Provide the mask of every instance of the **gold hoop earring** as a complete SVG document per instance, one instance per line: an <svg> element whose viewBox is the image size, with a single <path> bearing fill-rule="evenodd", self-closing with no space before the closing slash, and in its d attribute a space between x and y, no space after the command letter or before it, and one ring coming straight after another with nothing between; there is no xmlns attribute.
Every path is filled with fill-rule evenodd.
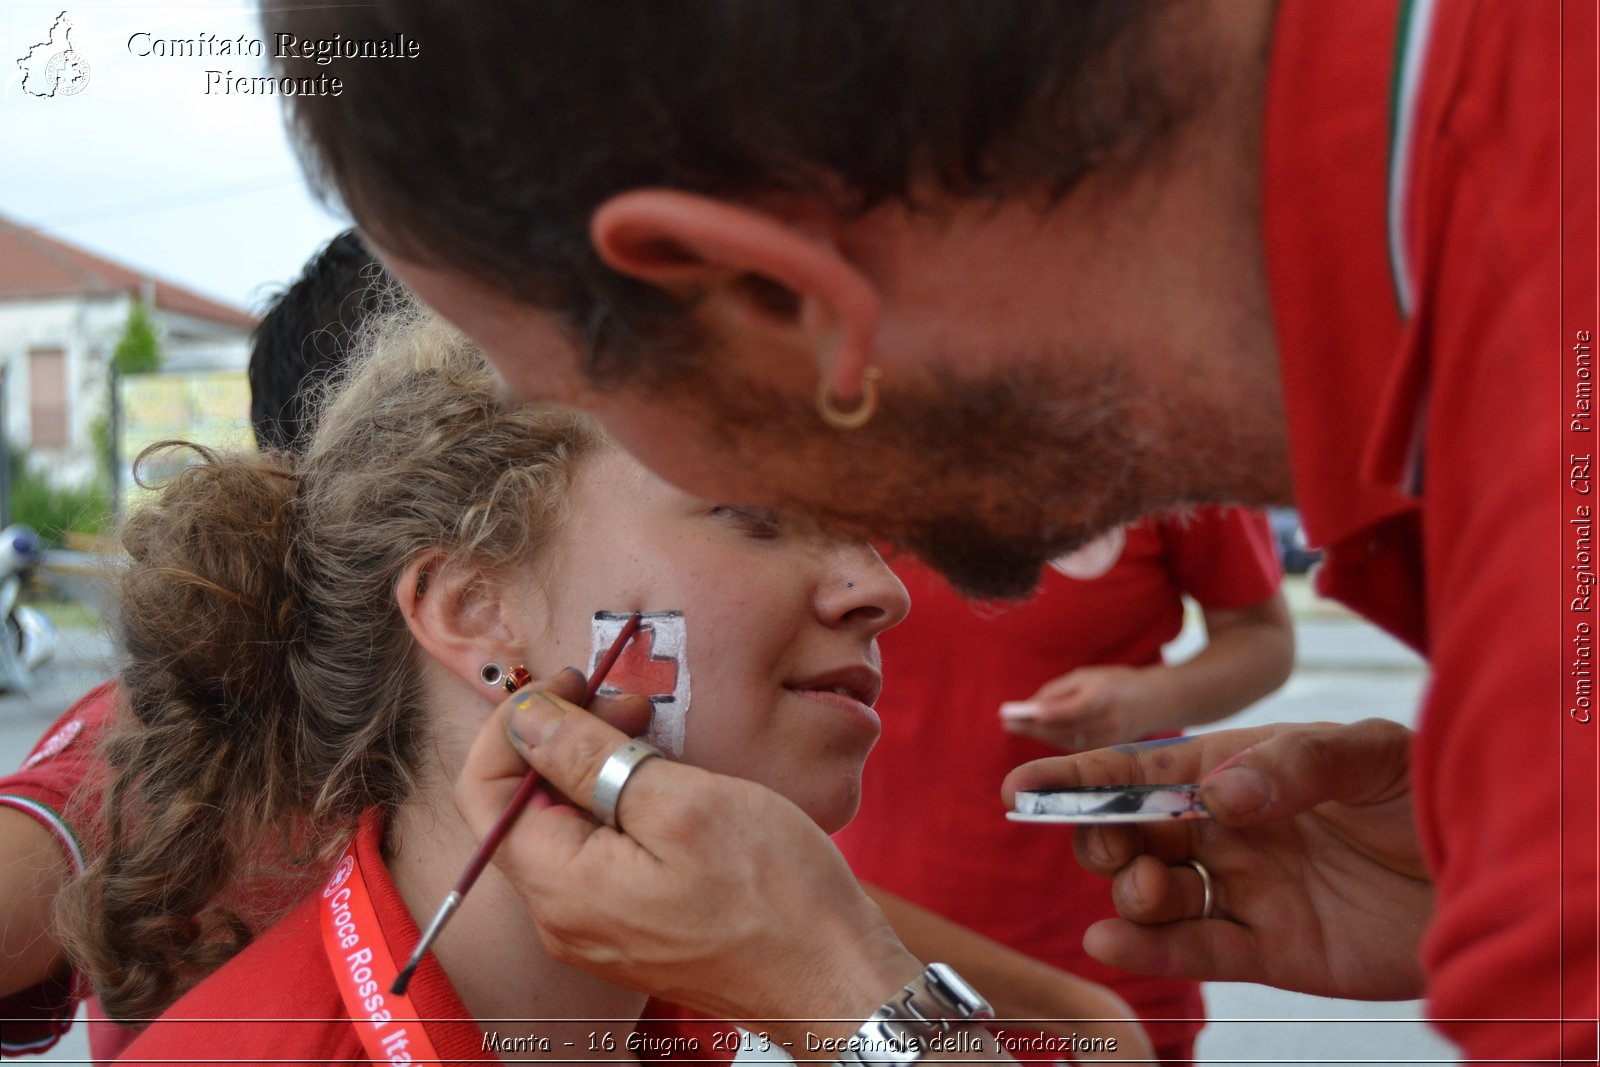
<svg viewBox="0 0 1600 1067"><path fill-rule="evenodd" d="M857 407L850 411L841 410L835 403L829 384L826 380L820 381L816 399L817 410L824 422L830 427L841 430L854 430L865 426L875 415L878 405L877 381L881 378L881 370L870 366L863 375L861 399Z"/></svg>

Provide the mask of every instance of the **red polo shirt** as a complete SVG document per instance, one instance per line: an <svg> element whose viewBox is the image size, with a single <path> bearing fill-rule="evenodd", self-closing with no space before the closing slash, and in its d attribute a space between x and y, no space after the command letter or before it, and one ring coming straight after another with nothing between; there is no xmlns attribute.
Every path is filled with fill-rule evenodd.
<svg viewBox="0 0 1600 1067"><path fill-rule="evenodd" d="M348 1011L325 944L322 926L325 893L318 890L144 1029L123 1055L130 1060L157 1063L365 1063L369 1054ZM422 1022L417 1023L442 1061L499 1061L435 957L429 954L417 970L406 993ZM405 960L421 935L382 859L382 820L374 811L362 819L355 850L378 929L366 935L382 937L395 961ZM733 1058L719 1043L731 1028L693 1020L687 1013L651 1001L639 1030L653 1038L639 1054L641 1059L674 1058L722 1064ZM500 1036L512 1042L537 1032L537 1023L507 1022ZM551 1051L507 1054L560 1060L560 1047ZM676 1052L651 1053L672 1048L669 1037L680 1040Z"/></svg>
<svg viewBox="0 0 1600 1067"><path fill-rule="evenodd" d="M0 805L22 811L39 822L56 837L75 874L82 872L85 861L84 847L70 820L83 821L83 811L68 811L69 801L95 764L96 746L115 715L116 688L113 682L103 683L78 700L53 723L16 772L0 778ZM70 1027L80 996L70 972L41 984L0 999L0 1019L5 1019L0 1055L11 1056L47 1051ZM131 1031L102 1020L91 997L90 1047L97 1064L114 1060L132 1037Z"/></svg>
<svg viewBox="0 0 1600 1067"><path fill-rule="evenodd" d="M286 1015L270 1023L236 1024L230 1020L251 1011L235 1008L245 1001L237 976L250 973L254 962L229 962L235 979L206 980L171 1010L214 1010L212 1024L163 1027L148 1047L166 1049L160 1057L203 1057L214 1050L247 1049L248 1044L227 1044L252 1034L298 1060L302 1048L343 1048L342 1039L354 1037L346 1017L326 1011L339 1000L325 958L310 951L321 943L303 940L306 932L316 933L314 908L309 900L245 951L269 959L272 978L292 990L292 1005L274 1002ZM0 778L0 805L25 811L56 835L76 874L83 870L86 852L74 825L94 822L93 793L74 801L74 794L97 768L97 746L115 717L117 692L114 682L105 682L78 700L54 722L15 773ZM0 1019L5 1019L0 1054L7 1057L47 1051L71 1027L73 1015L85 991L71 972L0 1000ZM648 1052L692 1039L698 1060L729 1061L741 1042L759 1044L756 1038L735 1039L731 1026L714 1026L682 1008L651 999L638 1026ZM439 1011L446 1042L439 1050L478 1043L479 1050L466 1058L496 1058L482 1053L480 1038L447 980L429 956L414 985L429 1011ZM418 932L388 878L375 843L376 820L369 820L359 841L380 874L374 894L387 929L414 944ZM123 1055L140 1032L105 1020L95 999L89 996L89 1044L95 1063L107 1063ZM295 976L315 973L328 981L300 983ZM218 1026L231 1035L221 1044L211 1044ZM316 998L331 991L334 1000L326 1003ZM320 960L320 971L304 970ZM175 1046L174 1031L185 1035Z"/></svg>
<svg viewBox="0 0 1600 1067"><path fill-rule="evenodd" d="M1284 3L1272 47L1265 138L1265 234L1298 501L1310 539L1328 550L1320 587L1428 655L1434 672L1412 759L1415 810L1439 897L1424 947L1430 1013L1471 1058L1596 1057L1595 764L1562 760L1563 745L1593 744L1593 727L1574 723L1561 703L1566 631L1562 578L1571 546L1560 503L1566 480L1560 369L1567 352L1559 322L1560 11L1550 2Z"/></svg>

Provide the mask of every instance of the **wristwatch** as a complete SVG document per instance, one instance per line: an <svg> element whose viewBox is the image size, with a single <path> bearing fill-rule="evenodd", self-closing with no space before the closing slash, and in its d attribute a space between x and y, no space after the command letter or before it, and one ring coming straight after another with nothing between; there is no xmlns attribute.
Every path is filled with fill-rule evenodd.
<svg viewBox="0 0 1600 1067"><path fill-rule="evenodd" d="M934 962L869 1017L849 1040L836 1063L843 1067L903 1067L917 1062L954 1024L993 1018L993 1009L985 999L950 967Z"/></svg>

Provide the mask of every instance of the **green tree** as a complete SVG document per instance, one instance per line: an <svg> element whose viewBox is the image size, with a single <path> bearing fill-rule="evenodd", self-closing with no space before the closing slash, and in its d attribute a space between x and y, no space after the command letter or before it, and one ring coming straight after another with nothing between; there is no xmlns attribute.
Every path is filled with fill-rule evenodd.
<svg viewBox="0 0 1600 1067"><path fill-rule="evenodd" d="M105 414L94 418L90 428L91 438L99 456L106 488L112 499L116 499L118 457L113 434L113 413L118 411L119 398L114 392L121 376L156 372L164 359L160 341L149 311L143 300L135 298L131 304L123 332L112 354L112 365L118 373L112 376L109 386L112 391Z"/></svg>
<svg viewBox="0 0 1600 1067"><path fill-rule="evenodd" d="M142 300L135 299L131 305L123 333L113 353L113 364L122 375L150 373L159 369L163 356L159 339L147 308Z"/></svg>

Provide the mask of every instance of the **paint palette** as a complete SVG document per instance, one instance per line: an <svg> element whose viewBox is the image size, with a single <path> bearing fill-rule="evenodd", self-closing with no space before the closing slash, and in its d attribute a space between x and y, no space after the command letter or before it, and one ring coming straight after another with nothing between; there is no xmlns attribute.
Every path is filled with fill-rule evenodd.
<svg viewBox="0 0 1600 1067"><path fill-rule="evenodd" d="M1007 813L1007 819L1021 822L1098 824L1151 822L1211 817L1198 797L1199 785L1180 784L1176 785L1129 785L1068 788L1018 792L1015 797L1015 810Z"/></svg>

